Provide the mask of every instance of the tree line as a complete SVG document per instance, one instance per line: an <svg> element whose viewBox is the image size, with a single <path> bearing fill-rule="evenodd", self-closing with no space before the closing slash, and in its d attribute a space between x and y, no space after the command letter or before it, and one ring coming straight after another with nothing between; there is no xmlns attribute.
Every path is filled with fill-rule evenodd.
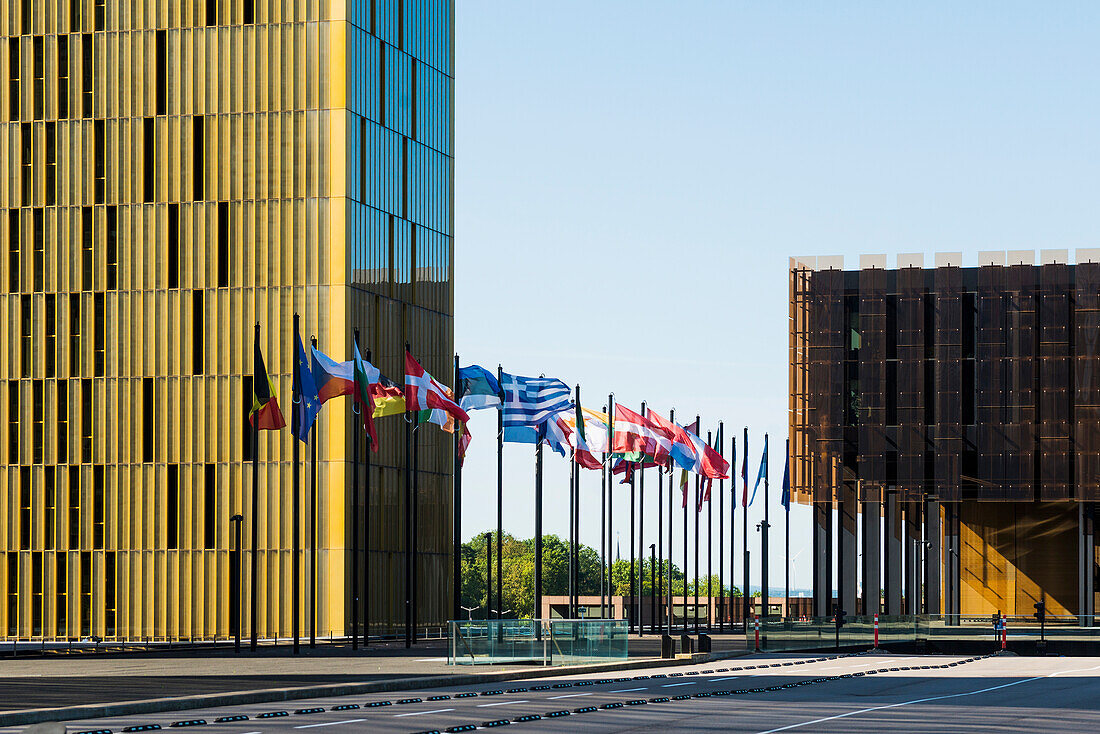
<svg viewBox="0 0 1100 734"><path fill-rule="evenodd" d="M493 556L492 580L493 586L493 617L501 611L506 618L530 618L534 616L534 581L535 539L519 539L507 533L502 535L503 570L502 574L503 604L496 597L496 533L482 533L461 546L462 606L473 611L469 614L474 618L484 618L487 612L486 593L486 549L487 537ZM568 591L569 543L556 535L546 533L543 537L543 595L548 596L565 596ZM583 596L599 596L602 564L598 550L581 543L579 550L579 594ZM631 565L630 560L620 558L611 563L611 586L613 595L630 595ZM646 597L653 592L650 582L651 562L648 557L634 562L635 579L640 564L643 577L641 595ZM672 596L684 595L685 579L683 571L672 563ZM658 563L658 588L664 593L668 593L669 558ZM710 577L710 589L715 596L719 595L720 584L717 574ZM738 598L742 595L738 587L726 584L724 593ZM706 597L708 584L705 576L699 579L699 597ZM687 595L695 595L695 579L688 579L686 585Z"/></svg>

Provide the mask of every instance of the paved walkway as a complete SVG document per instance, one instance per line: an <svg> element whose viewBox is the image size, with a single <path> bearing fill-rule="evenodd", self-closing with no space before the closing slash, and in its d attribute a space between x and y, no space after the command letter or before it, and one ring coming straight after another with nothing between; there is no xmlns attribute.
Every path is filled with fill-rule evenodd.
<svg viewBox="0 0 1100 734"><path fill-rule="evenodd" d="M0 659L0 711L136 701L158 698L347 683L391 682L399 685L402 680L416 678L419 686L434 678L445 679L456 674L488 675L493 673L530 671L535 665L448 666L445 641L431 640L406 650L401 642L374 643L356 652L346 645L324 644L312 650L303 645L301 654L294 657L289 646L263 646L255 653L235 654L231 647L223 649L180 650L106 655L84 654ZM659 657L659 637L631 637L629 644L631 659ZM739 636L713 636L714 652L731 652L744 650L744 637Z"/></svg>

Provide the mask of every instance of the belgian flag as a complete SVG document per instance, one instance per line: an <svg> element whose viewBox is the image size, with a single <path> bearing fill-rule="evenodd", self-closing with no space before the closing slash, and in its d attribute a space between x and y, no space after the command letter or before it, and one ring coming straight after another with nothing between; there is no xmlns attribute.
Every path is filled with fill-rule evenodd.
<svg viewBox="0 0 1100 734"><path fill-rule="evenodd" d="M249 417L250 423L258 430L277 430L283 428L286 424L278 404L273 385L268 376L257 337L255 345L254 362L255 373L253 383L253 402Z"/></svg>

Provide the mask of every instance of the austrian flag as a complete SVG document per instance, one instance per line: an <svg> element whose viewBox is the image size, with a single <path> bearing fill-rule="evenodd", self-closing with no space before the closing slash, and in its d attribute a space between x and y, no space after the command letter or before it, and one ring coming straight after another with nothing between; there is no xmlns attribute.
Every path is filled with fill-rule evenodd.
<svg viewBox="0 0 1100 734"><path fill-rule="evenodd" d="M411 411L442 409L458 420L467 423L469 419L468 414L451 398L446 394L450 391L430 375L407 350L405 356L405 394L406 410Z"/></svg>

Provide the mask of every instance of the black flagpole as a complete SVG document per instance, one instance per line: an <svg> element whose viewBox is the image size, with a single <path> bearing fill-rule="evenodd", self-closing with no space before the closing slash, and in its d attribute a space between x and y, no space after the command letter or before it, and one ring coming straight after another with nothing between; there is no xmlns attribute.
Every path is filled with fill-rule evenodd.
<svg viewBox="0 0 1100 734"><path fill-rule="evenodd" d="M789 477L788 474L786 490L788 493L786 500L785 544L785 595L783 607L785 618L789 617L790 583L790 521L789 508L790 500ZM789 437L785 444L785 465L789 467Z"/></svg>
<svg viewBox="0 0 1100 734"><path fill-rule="evenodd" d="M317 548L316 532L317 528L316 473L316 438L314 433L311 429L310 439L310 545L310 567L309 622L310 648L316 648L316 623L317 603L316 598ZM311 335L311 346L316 348L316 338Z"/></svg>
<svg viewBox="0 0 1100 734"><path fill-rule="evenodd" d="M601 582L600 588L601 598L601 618L608 618L607 605L608 580L607 551L609 545L607 527L607 451L602 453L601 479ZM610 448L611 434L608 426L607 447ZM607 416L607 404L602 408Z"/></svg>
<svg viewBox="0 0 1100 734"><path fill-rule="evenodd" d="M737 503L736 498L736 474L737 458L736 435L732 435L731 440L731 457L730 461L731 483L730 537L730 574L731 587L735 586L736 566L735 557L736 553L735 534L736 525L735 520ZM730 626L731 632L734 628L734 619L735 603L731 592L729 608Z"/></svg>
<svg viewBox="0 0 1100 734"><path fill-rule="evenodd" d="M637 565L638 583L638 593L635 603L638 631L638 635L643 636L644 628L642 621L642 597L644 593L644 575L643 568L645 555L644 536L644 470L645 458L644 453L642 460L637 466L638 501L639 507L638 532L638 561ZM641 405L641 414L644 419L646 415L646 405L644 400Z"/></svg>
<svg viewBox="0 0 1100 734"><path fill-rule="evenodd" d="M542 565L543 559L542 516L542 480L543 468L541 440L536 436L535 463L535 560L534 583L534 607L533 618L539 621L542 609L542 592L543 572ZM541 640L541 625L538 625L538 636Z"/></svg>
<svg viewBox="0 0 1100 734"><path fill-rule="evenodd" d="M719 590L718 613L719 631L725 631L726 598L724 580L724 540L725 536L724 525L724 480L719 478ZM724 425L720 420L717 432L717 448L719 455L724 457Z"/></svg>
<svg viewBox="0 0 1100 734"><path fill-rule="evenodd" d="M419 411L414 414L412 449L413 464L412 473L413 484L412 489L412 565L411 607L412 630L412 641L415 645L417 637L418 621L418 583L419 571L418 567L419 553L419 442L420 431Z"/></svg>
<svg viewBox="0 0 1100 734"><path fill-rule="evenodd" d="M462 509L461 505L462 497L462 463L459 456L459 450L463 427L460 429L457 425L453 438L453 501L454 505L453 518L453 619L460 620L461 592L461 525ZM457 399L461 399L461 383L459 373L459 354L454 355L454 393ZM487 591L491 586L491 580L487 575L486 579Z"/></svg>
<svg viewBox="0 0 1100 734"><path fill-rule="evenodd" d="M502 539L503 531L502 509L503 493L503 474L502 470L503 442L503 420L504 400L503 390L502 386L500 396L501 404L498 410L497 457L497 526L496 549L497 559L496 574L497 596L499 611L503 613L503 585L502 581L503 573ZM498 385L502 385L502 368L498 363ZM491 582L487 578L487 588Z"/></svg>
<svg viewBox="0 0 1100 734"><path fill-rule="evenodd" d="M293 654L299 654L301 571L300 546L300 498L299 439L297 433L297 421L301 408L301 390L299 368L299 361L296 349L299 336L299 316L294 312L293 319L293 331L295 338L290 345L293 352L292 375L293 435L292 480L292 618Z"/></svg>
<svg viewBox="0 0 1100 734"><path fill-rule="evenodd" d="M369 643L370 621L370 588L371 584L370 563L371 534L370 521L371 493L371 454L374 448L370 435L365 433L363 420L356 424L352 423L355 427L355 443L357 455L362 437L366 434L366 449L363 459L364 484L363 489L362 507L364 534L362 550L363 561L360 579L357 583L358 594L357 603L362 607L362 635L364 647ZM373 410L373 399L368 395L369 401L359 410ZM371 350L366 349L366 361L372 360ZM358 459L356 465L356 486L358 486ZM358 343L358 330L355 331L356 343ZM358 536L357 534L356 545L358 556ZM358 503L358 490L356 490L356 500ZM356 511L358 516L358 504Z"/></svg>
<svg viewBox="0 0 1100 734"><path fill-rule="evenodd" d="M695 506L694 523L694 601L693 625L694 631L697 635L699 631L698 607L699 605L699 528L699 520L701 500L701 479L700 475L696 475L695 480L695 493L694 502Z"/></svg>
<svg viewBox="0 0 1100 734"><path fill-rule="evenodd" d="M668 514L669 518L668 535L669 561L667 574L668 584L667 617L667 631L671 637L674 614L673 589L673 558L674 554L673 533L674 518L673 513L674 476L673 467L670 462L669 472ZM669 420L674 423L674 410L670 410Z"/></svg>
<svg viewBox="0 0 1100 734"><path fill-rule="evenodd" d="M415 415L406 404L406 410L404 414L406 441L405 484L405 501L404 505L405 523L405 581L404 585L405 599L405 647L409 649L412 645L412 577L413 551L412 544L413 540L412 503L413 484L412 475L413 470L412 431L412 423ZM406 356L409 351L409 346L406 341L405 348Z"/></svg>
<svg viewBox="0 0 1100 734"><path fill-rule="evenodd" d="M573 503L574 513L572 520L572 528L574 539L572 551L573 587L572 610L575 618L580 616L579 606L580 592L580 555L579 551L580 543L580 466L576 461L576 456L574 451L574 461L572 466L574 499ZM575 396L576 404L580 407L580 387L578 383L575 388ZM579 421L584 421L583 411L577 410Z"/></svg>
<svg viewBox="0 0 1100 734"><path fill-rule="evenodd" d="M688 578L689 568L688 545L688 497L687 484L685 483L682 489L683 508L683 535L682 539L683 549L683 588L682 592L683 596L683 618L682 623L684 632L688 632L688 619L687 615L688 601Z"/></svg>
<svg viewBox="0 0 1100 734"><path fill-rule="evenodd" d="M360 582L361 578L359 565L360 561L360 529L359 525L360 513L359 470L360 460L359 431L356 425L356 406L361 411L364 407L353 401L351 415L352 463L351 469L352 481L351 511L352 515L351 582L351 625L352 649L357 650L359 646L360 621L359 617L361 589ZM359 340L359 331L356 327L353 331L353 341L357 347Z"/></svg>
<svg viewBox="0 0 1100 734"><path fill-rule="evenodd" d="M613 535L614 514L613 510L614 476L613 471L607 470L607 552L605 560L605 565L607 572L607 581L609 612L609 617L614 617L614 584L612 570L614 548ZM609 448L613 448L614 431L613 426L614 422L615 402L613 392L608 396L609 413L609 433L608 442Z"/></svg>
<svg viewBox="0 0 1100 734"><path fill-rule="evenodd" d="M258 522L259 517L258 506L258 467L259 461L258 450L258 439L259 433L258 418L252 421L252 471L251 504L249 516L251 540L250 577L250 651L256 651L258 642ZM258 321L255 326L254 337L255 354L259 353L260 345L260 326ZM254 395L256 389L254 385Z"/></svg>
<svg viewBox="0 0 1100 734"><path fill-rule="evenodd" d="M713 528L713 504L710 498L707 498L708 514L708 521L707 525L708 535L707 574L707 598L708 602L707 617L707 628L710 632L712 625L712 617L711 610L713 605L712 572L712 550ZM708 430L707 445L712 447L712 433Z"/></svg>
<svg viewBox="0 0 1100 734"><path fill-rule="evenodd" d="M630 632L634 632L635 625L641 625L637 613L637 592L635 560L635 550L636 497L636 474L632 467L627 470L630 471L630 535L629 539L630 555L629 575L630 579L630 592L631 620L629 628Z"/></svg>
<svg viewBox="0 0 1100 734"><path fill-rule="evenodd" d="M767 452L764 459L764 482L765 486L763 499L764 505L764 518L761 528L761 584L762 610L764 618L768 616L770 594L769 583L769 530L770 526L769 519L769 466ZM768 446L768 434L765 432L765 446Z"/></svg>
<svg viewBox="0 0 1100 734"><path fill-rule="evenodd" d="M743 449L744 453L743 462L744 471L742 479L744 484L743 489L743 572L744 588L742 592L743 621L744 629L747 633L749 626L749 622L751 598L751 593L749 587L749 559L747 547L747 510L748 432L747 425L744 429Z"/></svg>
<svg viewBox="0 0 1100 734"><path fill-rule="evenodd" d="M664 627L663 620L659 620L659 615L664 613L665 605L664 596L663 544L664 532L664 476L663 467L658 466L658 525L657 534L656 585L654 589L654 595L661 600L659 604L655 609L660 611L654 615L653 628L655 634L658 627L663 631ZM650 578L654 578L653 573Z"/></svg>
<svg viewBox="0 0 1100 734"><path fill-rule="evenodd" d="M575 493L575 474L572 467L575 466L575 448L567 457L571 464L569 474L568 505L569 530L568 535L567 582L567 619L575 619L573 605L574 583L574 556L573 551L576 540L574 533Z"/></svg>

